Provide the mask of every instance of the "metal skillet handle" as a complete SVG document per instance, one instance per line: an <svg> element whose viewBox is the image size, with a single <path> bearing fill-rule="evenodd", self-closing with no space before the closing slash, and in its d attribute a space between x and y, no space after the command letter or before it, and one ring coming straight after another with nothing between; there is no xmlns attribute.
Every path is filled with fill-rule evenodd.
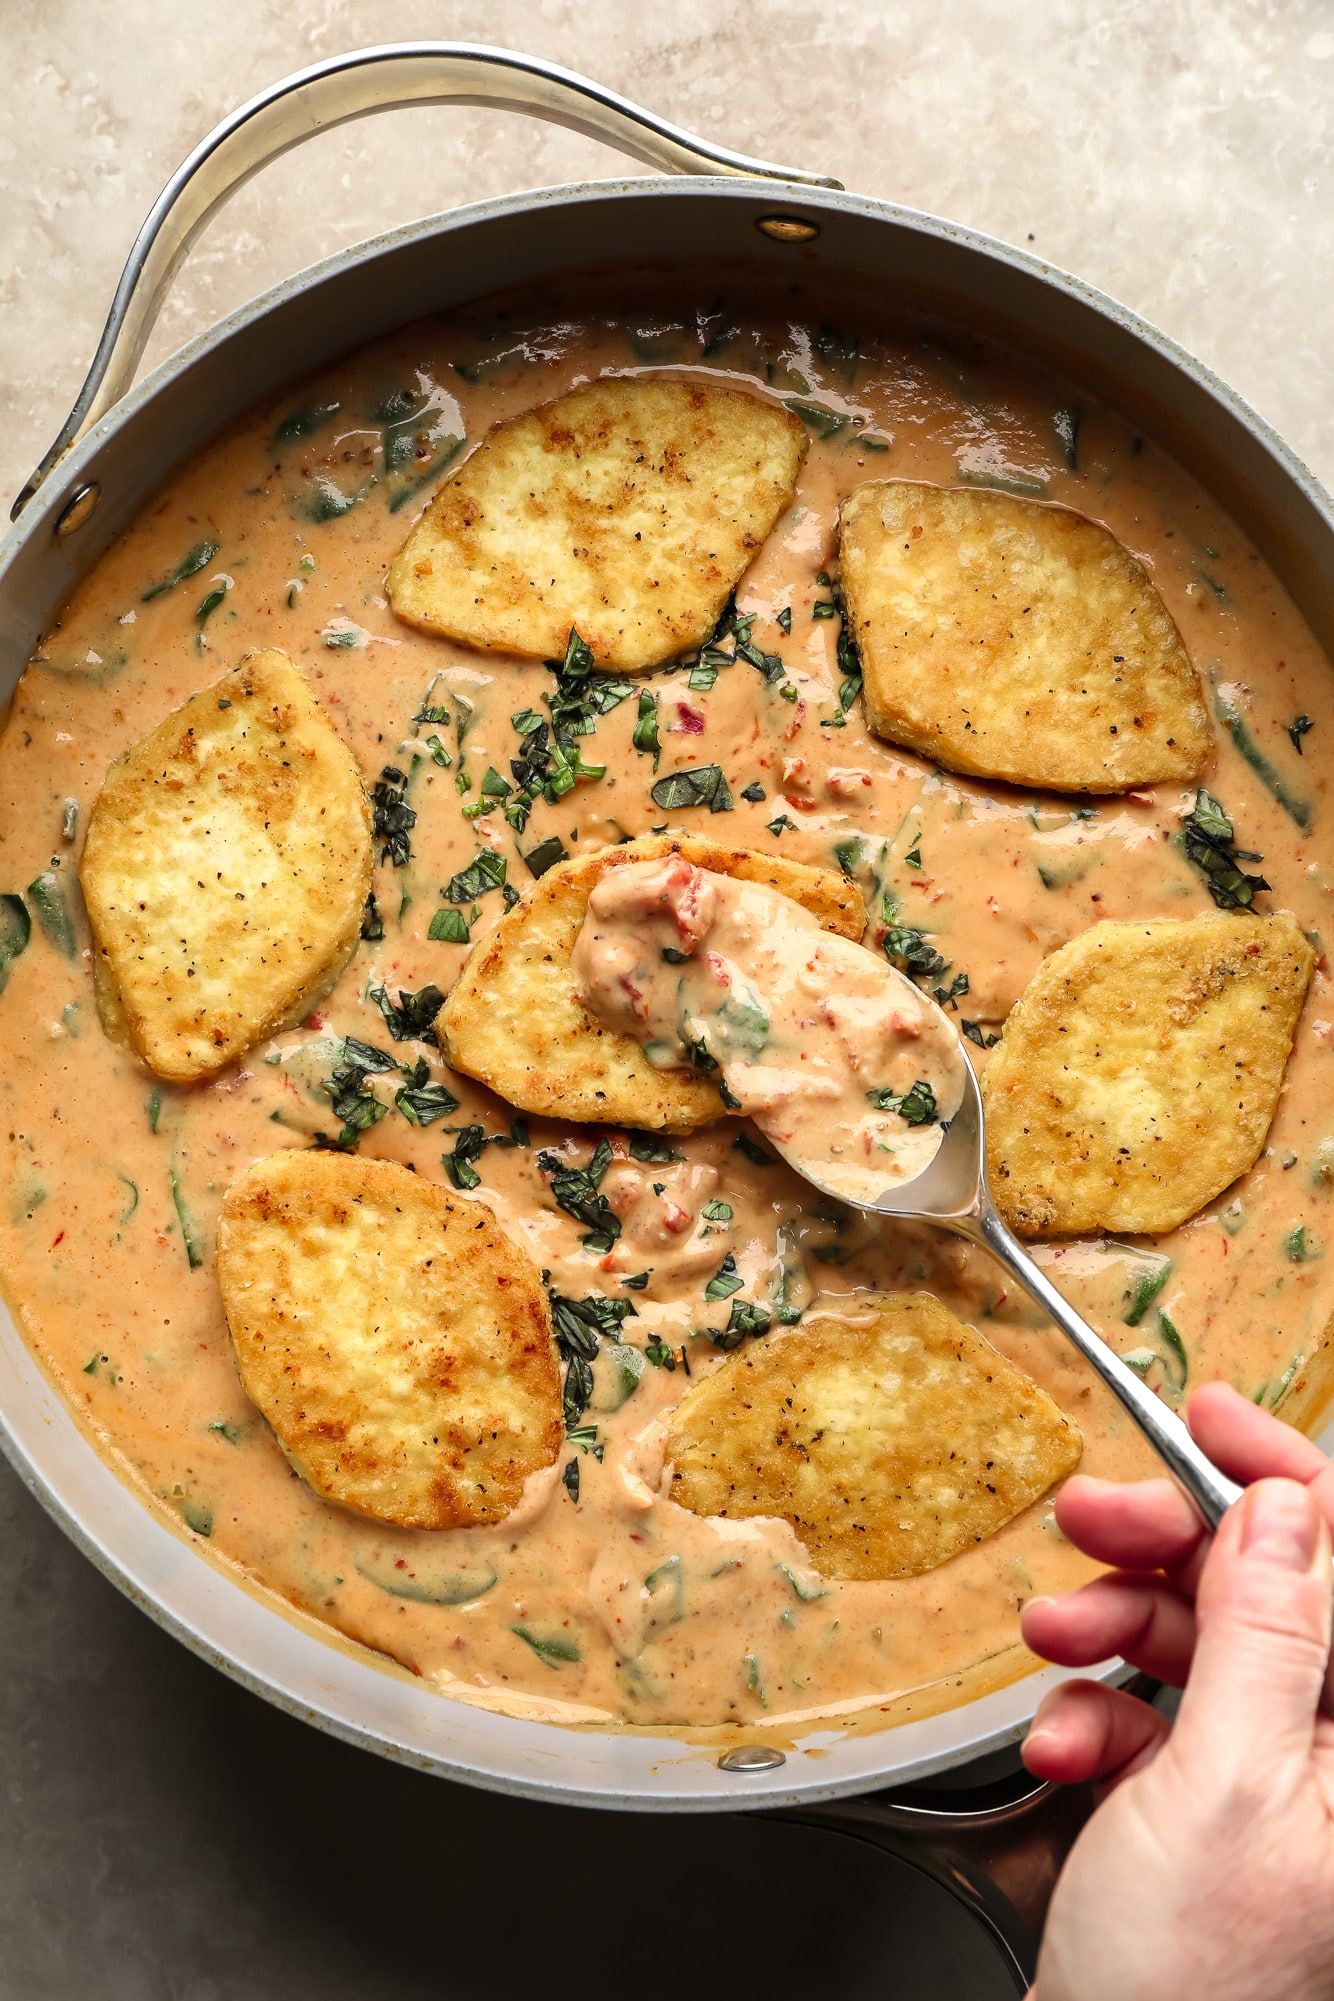
<svg viewBox="0 0 1334 2001"><path fill-rule="evenodd" d="M103 334L76 403L58 436L10 509L14 519L68 450L121 398L129 387L169 285L195 238L217 209L256 172L312 135L378 111L420 104L449 103L516 110L613 145L637 160L668 173L704 173L839 188L837 180L759 161L696 137L574 71L515 52L465 43L417 42L384 45L347 53L299 71L264 90L218 124L167 182L141 228L119 281Z"/></svg>
<svg viewBox="0 0 1334 2001"><path fill-rule="evenodd" d="M987 1934L1018 1994L1024 1994L1032 1981L1047 1908L1062 1865L1094 1806L1091 1787L1061 1787L1039 1782L1017 1766L996 1778L979 1773L963 1786L932 1782L845 1799L776 1810L771 1817L837 1833L871 1846L923 1874L947 1892ZM1138 1683L1134 1692L1150 1694L1154 1684Z"/></svg>

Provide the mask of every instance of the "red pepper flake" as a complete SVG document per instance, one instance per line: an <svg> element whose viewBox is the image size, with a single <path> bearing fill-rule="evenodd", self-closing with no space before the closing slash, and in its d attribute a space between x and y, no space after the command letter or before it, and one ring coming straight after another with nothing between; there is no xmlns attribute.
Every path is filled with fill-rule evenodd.
<svg viewBox="0 0 1334 2001"><path fill-rule="evenodd" d="M53 1250L63 1241L66 1233L63 1227L53 1242L50 1248Z"/></svg>

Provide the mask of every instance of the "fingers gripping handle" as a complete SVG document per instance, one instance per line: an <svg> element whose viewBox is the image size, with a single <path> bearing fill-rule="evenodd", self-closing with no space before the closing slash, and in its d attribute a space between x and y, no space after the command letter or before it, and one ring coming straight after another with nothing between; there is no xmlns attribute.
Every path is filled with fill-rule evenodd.
<svg viewBox="0 0 1334 2001"><path fill-rule="evenodd" d="M613 145L638 160L667 173L701 173L838 188L838 181L756 160L704 141L575 72L515 52L461 43L423 42L385 45L352 52L302 70L266 89L217 125L167 182L140 230L120 279L101 340L75 405L56 440L13 504L14 519L64 455L127 391L173 277L198 233L222 204L259 170L313 134L388 108L444 103L516 110Z"/></svg>

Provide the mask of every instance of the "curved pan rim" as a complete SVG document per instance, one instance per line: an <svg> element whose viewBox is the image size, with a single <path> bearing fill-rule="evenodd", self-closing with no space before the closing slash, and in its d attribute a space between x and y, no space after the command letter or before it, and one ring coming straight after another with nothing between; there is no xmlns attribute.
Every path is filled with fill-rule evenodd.
<svg viewBox="0 0 1334 2001"><path fill-rule="evenodd" d="M737 1774L717 1769L718 1743L516 1720L462 1704L325 1636L315 1622L283 1611L147 1508L132 1485L100 1456L4 1311L0 1316L0 1448L53 1519L116 1587L194 1652L288 1713L399 1762L502 1792L616 1809L699 1811L802 1805L926 1776L1010 1744L1022 1735L1042 1694L1066 1676L1048 1668L955 1708L880 1732L844 1736L836 1723L815 1724L780 1768ZM460 236L544 215L575 228L599 212L630 231L634 204L652 204L650 221L670 214L659 204L741 203L747 223L775 211L892 230L897 242L948 254L980 293L1014 279L1122 343L1223 426L1213 445L1250 483L1288 512L1278 531L1298 545L1299 583L1323 567L1334 577L1334 506L1302 461L1246 403L1177 343L1119 304L1025 251L911 209L807 185L694 177L577 183L483 202L395 230L330 257L241 306L154 369L62 461L0 545L0 623L12 684L59 600L193 445L214 434L225 419L301 371L278 360L262 382L249 375L221 412L204 401L194 433L173 431L176 450L136 453L136 441L168 403L179 419L192 384L248 337L269 333L322 295L405 253L458 246ZM304 365L312 369L422 311L375 304L376 322L340 335ZM76 532L62 539L53 532L75 494L114 472L121 484ZM552 263L553 273L613 262L659 263L652 236L640 233L638 256ZM1302 606L1334 639L1334 603ZM489 283L454 292L460 301L496 288ZM762 1727L739 1731L739 1742L763 1741ZM1114 1661L1097 1672L1106 1680L1125 1676Z"/></svg>

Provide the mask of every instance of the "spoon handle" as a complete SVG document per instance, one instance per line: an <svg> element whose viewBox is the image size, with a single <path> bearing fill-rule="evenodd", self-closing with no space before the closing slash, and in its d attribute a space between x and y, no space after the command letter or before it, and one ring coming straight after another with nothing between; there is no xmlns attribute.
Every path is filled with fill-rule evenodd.
<svg viewBox="0 0 1334 2001"><path fill-rule="evenodd" d="M1048 1314L1133 1419L1211 1530L1216 1529L1224 1514L1244 1490L1219 1470L1195 1441L1183 1420L1165 1405L1060 1294L987 1202L971 1220L968 1234L983 1245Z"/></svg>

